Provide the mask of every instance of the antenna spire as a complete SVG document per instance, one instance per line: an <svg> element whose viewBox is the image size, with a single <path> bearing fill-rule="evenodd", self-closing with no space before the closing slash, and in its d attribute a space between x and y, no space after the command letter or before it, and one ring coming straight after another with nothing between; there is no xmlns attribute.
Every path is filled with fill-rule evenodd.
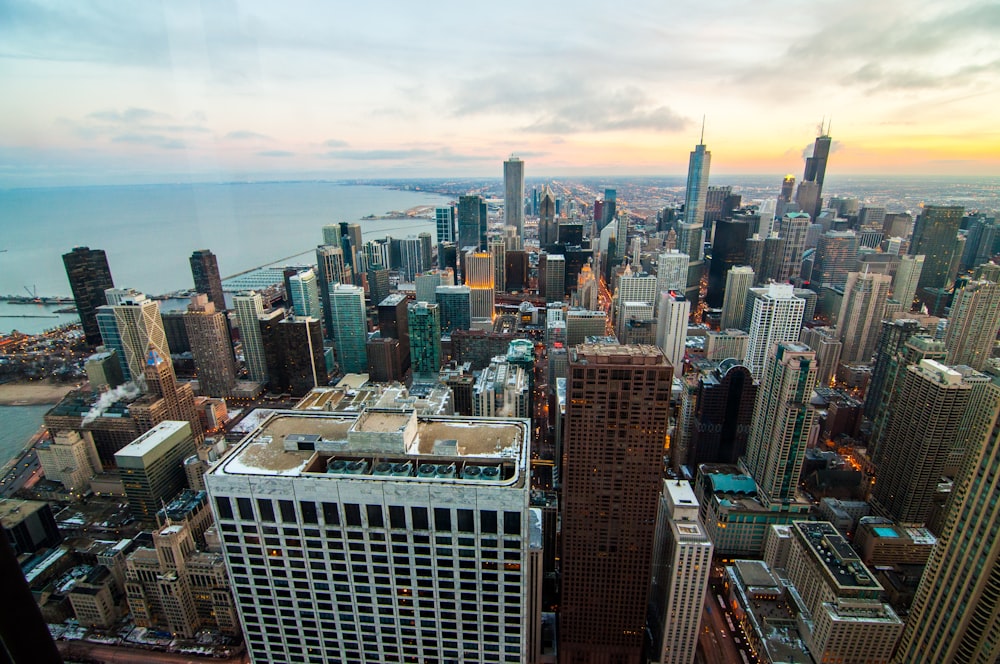
<svg viewBox="0 0 1000 664"><path fill-rule="evenodd" d="M700 143L702 145L704 144L704 140L705 120L706 117L703 113L703 120L701 132Z"/></svg>
<svg viewBox="0 0 1000 664"><path fill-rule="evenodd" d="M830 133L832 125L832 115L831 117L828 121L827 125L826 136L830 136Z"/></svg>

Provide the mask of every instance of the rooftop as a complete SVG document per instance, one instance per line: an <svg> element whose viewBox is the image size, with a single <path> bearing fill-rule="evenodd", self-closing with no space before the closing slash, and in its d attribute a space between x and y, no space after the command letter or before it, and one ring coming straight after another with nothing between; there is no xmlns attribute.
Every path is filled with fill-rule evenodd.
<svg viewBox="0 0 1000 664"><path fill-rule="evenodd" d="M811 553L814 560L826 570L827 575L836 585L836 591L852 590L869 592L883 589L845 538L828 522L813 522L797 521L793 523L794 532L798 533L798 538Z"/></svg>
<svg viewBox="0 0 1000 664"><path fill-rule="evenodd" d="M47 503L40 501L36 501L12 499L0 499L0 524L5 528L9 529L14 527L33 514L46 507Z"/></svg>
<svg viewBox="0 0 1000 664"><path fill-rule="evenodd" d="M169 420L160 423L115 453L115 458L128 458L141 459L158 448L162 444L185 434L190 435L190 423L186 422Z"/></svg>

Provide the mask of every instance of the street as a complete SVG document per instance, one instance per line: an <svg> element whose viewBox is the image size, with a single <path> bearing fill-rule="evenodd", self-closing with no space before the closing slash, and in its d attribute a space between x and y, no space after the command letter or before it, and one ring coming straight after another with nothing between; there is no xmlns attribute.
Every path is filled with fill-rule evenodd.
<svg viewBox="0 0 1000 664"><path fill-rule="evenodd" d="M75 657L87 662L100 662L104 664L206 664L210 663L229 664L244 664L250 661L247 654L243 654L229 658L196 657L191 655L150 651L130 648L126 648L81 641L63 641L59 640L56 644L60 652L67 660L71 660Z"/></svg>
<svg viewBox="0 0 1000 664"><path fill-rule="evenodd" d="M701 632L699 636L699 642L707 664L717 664L752 663L756 661L747 647L745 638L742 634L738 625L733 622L734 629L730 629L726 616L718 599L716 591L709 585L704 600L704 609Z"/></svg>

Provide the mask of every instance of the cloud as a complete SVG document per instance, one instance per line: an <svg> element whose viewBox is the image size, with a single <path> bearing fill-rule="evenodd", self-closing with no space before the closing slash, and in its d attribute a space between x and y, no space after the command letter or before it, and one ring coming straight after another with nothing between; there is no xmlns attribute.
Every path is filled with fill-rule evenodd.
<svg viewBox="0 0 1000 664"><path fill-rule="evenodd" d="M555 75L550 79L543 80L520 75L500 74L466 81L459 85L455 100L455 116L500 114L529 118L528 123L519 129L534 133L563 134L633 130L672 132L683 130L692 122L665 105L658 105L637 86L606 89L587 80L569 75Z"/></svg>
<svg viewBox="0 0 1000 664"><path fill-rule="evenodd" d="M332 148L341 148L348 147L349 143L345 141L337 139L330 139L322 143L323 147Z"/></svg>
<svg viewBox="0 0 1000 664"><path fill-rule="evenodd" d="M270 137L256 132L241 130L228 132L225 136L226 139L235 140L270 140Z"/></svg>
<svg viewBox="0 0 1000 664"><path fill-rule="evenodd" d="M129 108L122 111L114 110L105 110L92 112L86 117L89 119L111 124L126 124L131 125L144 123L153 120L162 120L171 118L166 114L143 108Z"/></svg>
<svg viewBox="0 0 1000 664"><path fill-rule="evenodd" d="M296 156L294 152L279 150L269 150L267 151L261 151L256 153L257 156L264 157L274 157L279 158Z"/></svg>
<svg viewBox="0 0 1000 664"><path fill-rule="evenodd" d="M157 134L122 134L111 137L111 142L116 143L120 143L144 145L166 149L182 149L186 147L184 142L161 135Z"/></svg>
<svg viewBox="0 0 1000 664"><path fill-rule="evenodd" d="M439 160L451 163L460 162L492 162L497 158L492 155L455 153L448 147L415 147L413 148L389 149L348 149L328 151L321 156L332 159L339 159L355 161L384 161Z"/></svg>

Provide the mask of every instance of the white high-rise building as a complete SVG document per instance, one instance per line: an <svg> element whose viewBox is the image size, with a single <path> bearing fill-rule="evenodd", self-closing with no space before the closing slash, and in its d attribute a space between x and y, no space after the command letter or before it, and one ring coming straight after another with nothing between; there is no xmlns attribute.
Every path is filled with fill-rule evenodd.
<svg viewBox="0 0 1000 664"><path fill-rule="evenodd" d="M438 243L455 241L455 219L454 208L450 206L435 207L435 215L437 238Z"/></svg>
<svg viewBox="0 0 1000 664"><path fill-rule="evenodd" d="M646 304L655 309L657 298L656 283L657 285L657 277L648 274L633 271L632 267L628 266L619 280L619 284L615 296L615 324L622 320L624 303L641 302Z"/></svg>
<svg viewBox="0 0 1000 664"><path fill-rule="evenodd" d="M838 337L842 343L840 360L846 363L866 363L871 362L880 330L892 277L885 274L852 272L848 274L837 322Z"/></svg>
<svg viewBox="0 0 1000 664"><path fill-rule="evenodd" d="M904 311L911 311L921 273L924 265L924 255L913 256L905 255L900 257L900 263L892 283L892 290L893 298L901 303Z"/></svg>
<svg viewBox="0 0 1000 664"><path fill-rule="evenodd" d="M258 319L264 313L263 300L261 295L253 291L233 296L233 304L237 319L245 364L252 380L263 383L267 381L267 367Z"/></svg>
<svg viewBox="0 0 1000 664"><path fill-rule="evenodd" d="M519 236L523 237L524 215L524 163L521 159L512 156L509 160L504 162L504 181L505 185L504 208L504 225L516 228Z"/></svg>
<svg viewBox="0 0 1000 664"><path fill-rule="evenodd" d="M753 286L755 275L753 268L749 266L735 266L728 271L724 295L720 325L720 329L741 328L747 294L749 290Z"/></svg>
<svg viewBox="0 0 1000 664"><path fill-rule="evenodd" d="M145 389L144 370L149 349L155 350L161 358L170 364L170 354L158 302L132 289L109 289L105 291L109 309L98 307L98 321L105 346L115 349L126 366L126 378L134 381Z"/></svg>
<svg viewBox="0 0 1000 664"><path fill-rule="evenodd" d="M690 303L681 292L673 291L665 291L660 294L657 323L657 345L664 353L674 367L675 375L680 376L683 372L682 364L684 359L690 311Z"/></svg>
<svg viewBox="0 0 1000 664"><path fill-rule="evenodd" d="M756 379L760 379L764 372L766 362L771 351L778 342L787 341L797 341L800 333L805 307L805 300L794 295L793 285L771 283L767 288L767 292L754 299L750 326L748 331L750 336L744 363L751 371Z"/></svg>
<svg viewBox="0 0 1000 664"><path fill-rule="evenodd" d="M671 290L683 291L686 286L688 274L688 266L690 257L686 254L675 250L670 250L658 255L656 293Z"/></svg>
<svg viewBox="0 0 1000 664"><path fill-rule="evenodd" d="M291 292L287 294L287 298L291 303L295 316L305 316L322 319L319 291L319 283L314 270L309 268L287 278Z"/></svg>
<svg viewBox="0 0 1000 664"><path fill-rule="evenodd" d="M652 634L655 659L649 660L661 664L690 664L694 661L703 610L703 600L710 576L713 546L699 519L699 503L689 483L676 480L664 480L655 534L648 622Z"/></svg>
<svg viewBox="0 0 1000 664"><path fill-rule="evenodd" d="M276 411L206 475L206 484L223 542L225 558L249 654L255 664L289 661L355 663L404 661L503 662L511 664L526 661L530 578L534 575L529 557L529 426L527 420L416 416L414 411L368 409L359 414Z"/></svg>

